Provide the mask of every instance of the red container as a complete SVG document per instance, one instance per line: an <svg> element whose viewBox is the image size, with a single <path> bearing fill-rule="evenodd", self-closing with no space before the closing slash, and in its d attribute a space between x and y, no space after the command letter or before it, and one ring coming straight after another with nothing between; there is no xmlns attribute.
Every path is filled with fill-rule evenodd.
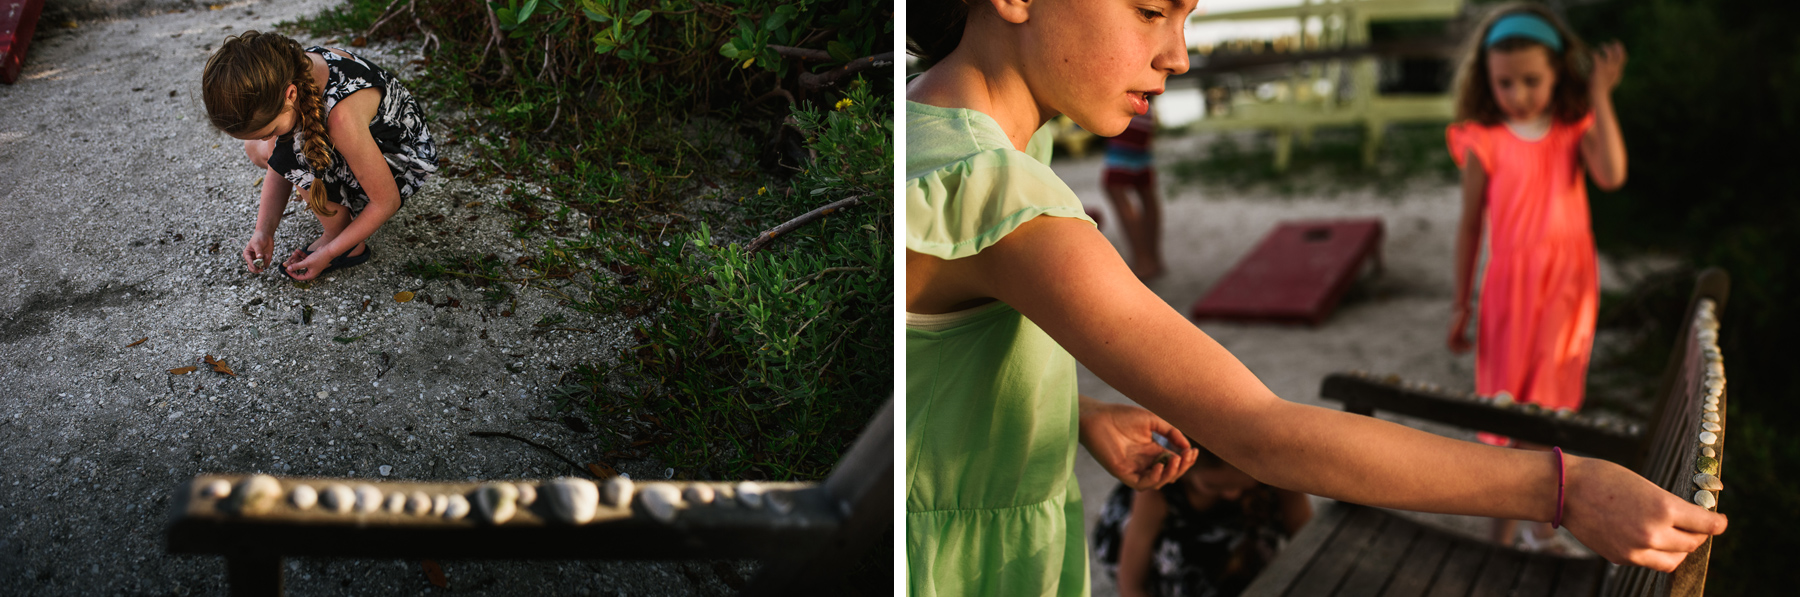
<svg viewBox="0 0 1800 597"><path fill-rule="evenodd" d="M1380 219L1282 222L1203 297L1191 307L1190 315L1195 319L1250 320L1297 322L1317 325L1325 320L1355 280L1365 261L1373 259L1378 268L1383 229Z"/></svg>
<svg viewBox="0 0 1800 597"><path fill-rule="evenodd" d="M43 0L0 0L0 81L10 85L17 80L38 19L43 7Z"/></svg>

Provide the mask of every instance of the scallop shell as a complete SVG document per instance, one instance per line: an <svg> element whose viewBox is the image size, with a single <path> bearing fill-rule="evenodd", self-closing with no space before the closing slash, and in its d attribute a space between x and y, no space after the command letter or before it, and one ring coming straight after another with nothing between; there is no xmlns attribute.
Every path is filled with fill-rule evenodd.
<svg viewBox="0 0 1800 597"><path fill-rule="evenodd" d="M371 484L360 484L354 489L356 496L355 508L358 513L366 514L374 512L381 508L384 496L380 490Z"/></svg>
<svg viewBox="0 0 1800 597"><path fill-rule="evenodd" d="M447 511L449 504L448 496L442 494L432 495L431 502L431 507L430 514L434 516L441 516Z"/></svg>
<svg viewBox="0 0 1800 597"><path fill-rule="evenodd" d="M1709 474L1718 475L1721 469L1720 462L1714 457L1701 455L1696 461L1696 468L1699 472Z"/></svg>
<svg viewBox="0 0 1800 597"><path fill-rule="evenodd" d="M683 493L683 499L688 502L702 505L709 504L714 500L715 492L710 486L702 484L695 484L689 486Z"/></svg>
<svg viewBox="0 0 1800 597"><path fill-rule="evenodd" d="M399 492L394 492L387 495L384 506L386 511L393 514L403 513L407 499L405 495Z"/></svg>
<svg viewBox="0 0 1800 597"><path fill-rule="evenodd" d="M740 483L736 486L736 490L738 501L744 505L751 508L760 508L763 502L763 490L759 484L751 481L745 481Z"/></svg>
<svg viewBox="0 0 1800 597"><path fill-rule="evenodd" d="M1701 426L1703 430L1716 433L1722 430L1722 427L1717 423L1709 421L1704 421ZM1707 414L1713 414L1712 412Z"/></svg>
<svg viewBox="0 0 1800 597"><path fill-rule="evenodd" d="M672 522L678 509L681 505L680 491L673 485L665 483L649 483L638 492L638 500L652 517L664 523Z"/></svg>
<svg viewBox="0 0 1800 597"><path fill-rule="evenodd" d="M1713 447L1707 446L1703 446L1701 452L1704 456L1711 458L1716 458L1717 456L1715 451Z"/></svg>
<svg viewBox="0 0 1800 597"><path fill-rule="evenodd" d="M453 494L446 497L447 501L446 508L443 515L446 519L454 521L462 519L470 513L470 503L462 494Z"/></svg>
<svg viewBox="0 0 1800 597"><path fill-rule="evenodd" d="M1715 433L1708 431L1704 431L1699 434L1699 440L1702 444L1709 445L1713 445L1717 443L1718 438Z"/></svg>
<svg viewBox="0 0 1800 597"><path fill-rule="evenodd" d="M1715 412L1706 412L1708 413L1703 413L1702 418L1703 421L1716 423L1720 421L1720 416Z"/></svg>
<svg viewBox="0 0 1800 597"><path fill-rule="evenodd" d="M418 515L424 515L430 512L432 504L431 497L420 491L415 491L407 497L406 510L409 514Z"/></svg>
<svg viewBox="0 0 1800 597"><path fill-rule="evenodd" d="M778 514L788 514L794 509L796 502L791 492L777 491L766 494L765 499Z"/></svg>
<svg viewBox="0 0 1800 597"><path fill-rule="evenodd" d="M476 491L475 498L475 504L480 515L483 520L492 524L502 524L511 518L516 512L520 493L518 487L511 483L488 483Z"/></svg>
<svg viewBox="0 0 1800 597"><path fill-rule="evenodd" d="M537 497L536 487L528 483L517 483L516 487L518 494L517 502L519 506L529 506L534 503Z"/></svg>
<svg viewBox="0 0 1800 597"><path fill-rule="evenodd" d="M1716 402L1710 402L1703 405L1703 410L1707 412L1715 412L1718 410L1718 406Z"/></svg>
<svg viewBox="0 0 1800 597"><path fill-rule="evenodd" d="M634 482L627 477L617 476L606 480L601 492L602 501L609 506L616 507L624 507L630 503L634 490Z"/></svg>
<svg viewBox="0 0 1800 597"><path fill-rule="evenodd" d="M1695 485L1701 489L1712 491L1719 491L1723 489L1722 483L1716 476L1705 473L1700 473L1695 475L1692 479Z"/></svg>
<svg viewBox="0 0 1800 597"><path fill-rule="evenodd" d="M227 501L232 510L245 514L258 514L269 511L280 500L282 492L279 482L269 475L253 475L240 481L231 491L233 498Z"/></svg>
<svg viewBox="0 0 1800 597"><path fill-rule="evenodd" d="M318 494L316 490L309 485L301 484L295 486L289 494L290 503L297 509L302 510L307 510L313 507L318 501Z"/></svg>
<svg viewBox="0 0 1800 597"><path fill-rule="evenodd" d="M1695 504L1700 505L1705 508L1711 509L1717 506L1716 498L1712 492L1705 490L1701 490L1695 493L1693 500Z"/></svg>
<svg viewBox="0 0 1800 597"><path fill-rule="evenodd" d="M565 477L556 479L544 485L543 498L547 500L552 514L557 520L569 524L584 524L594 519L599 499L599 488L594 482L583 479Z"/></svg>
<svg viewBox="0 0 1800 597"><path fill-rule="evenodd" d="M355 505L356 496L354 491L347 486L340 484L332 484L327 486L321 494L320 504L327 510L339 514L349 513Z"/></svg>
<svg viewBox="0 0 1800 597"><path fill-rule="evenodd" d="M230 483L222 479L218 479L210 482L203 486L200 493L201 497L215 499L223 499L228 497L231 493L231 487Z"/></svg>

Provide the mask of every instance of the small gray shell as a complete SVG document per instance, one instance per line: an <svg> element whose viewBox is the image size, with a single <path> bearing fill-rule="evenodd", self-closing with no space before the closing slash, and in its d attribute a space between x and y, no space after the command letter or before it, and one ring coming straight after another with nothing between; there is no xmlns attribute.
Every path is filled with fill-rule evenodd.
<svg viewBox="0 0 1800 597"><path fill-rule="evenodd" d="M289 495L290 502L296 509L303 510L308 510L317 504L319 495L316 490L309 485L299 484L292 489Z"/></svg>

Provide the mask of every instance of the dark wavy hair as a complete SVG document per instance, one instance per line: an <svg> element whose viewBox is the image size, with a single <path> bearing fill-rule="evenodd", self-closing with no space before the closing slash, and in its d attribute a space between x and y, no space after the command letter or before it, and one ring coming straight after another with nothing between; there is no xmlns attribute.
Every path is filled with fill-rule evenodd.
<svg viewBox="0 0 1800 597"><path fill-rule="evenodd" d="M907 52L919 58L927 66L943 59L959 45L969 14L969 0L907 0Z"/></svg>
<svg viewBox="0 0 1800 597"><path fill-rule="evenodd" d="M1501 41L1490 49L1508 53L1531 47L1543 48L1548 54L1557 78L1549 109L1554 119L1564 123L1575 122L1586 116L1591 109L1588 87L1588 48L1557 15L1542 5L1525 3L1512 3L1493 9L1475 30L1466 44L1454 84L1456 117L1458 121L1471 120L1486 125L1503 123L1506 117L1492 94L1487 58L1489 49L1484 43L1489 31L1499 18L1513 14L1527 13L1540 17L1554 28L1562 39L1564 47L1560 53L1536 41L1520 38L1509 38Z"/></svg>

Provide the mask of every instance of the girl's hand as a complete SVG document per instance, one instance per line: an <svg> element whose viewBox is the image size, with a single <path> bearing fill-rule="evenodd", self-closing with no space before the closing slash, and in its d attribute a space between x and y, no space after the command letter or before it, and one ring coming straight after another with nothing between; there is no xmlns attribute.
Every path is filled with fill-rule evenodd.
<svg viewBox="0 0 1800 597"><path fill-rule="evenodd" d="M1192 466L1198 454L1179 430L1150 411L1134 406L1107 403L1083 396L1080 400L1079 431L1080 440L1094 458L1111 474L1133 489L1142 490L1158 488L1178 478ZM1153 433L1163 435L1177 451L1172 453L1156 443Z"/></svg>
<svg viewBox="0 0 1800 597"><path fill-rule="evenodd" d="M1701 546L1708 537L1721 533L1728 527L1726 517L1691 503L1666 491L1638 475L1616 464L1598 459L1566 457L1570 459L1567 478L1564 523L1581 542L1609 561L1646 567L1669 573L1691 552Z"/></svg>
<svg viewBox="0 0 1800 597"><path fill-rule="evenodd" d="M1593 55L1593 66L1590 81L1591 93L1596 96L1609 94L1616 86L1622 77L1622 72L1627 59L1625 50L1620 42L1614 41L1598 46Z"/></svg>
<svg viewBox="0 0 1800 597"><path fill-rule="evenodd" d="M1458 306L1454 308L1448 335L1447 344L1450 351L1455 354L1465 354L1471 350L1472 344L1469 340L1467 332L1467 326L1470 315L1469 309L1465 306Z"/></svg>
<svg viewBox="0 0 1800 597"><path fill-rule="evenodd" d="M321 250L309 256L303 251L296 249L284 264L288 275L296 281L306 281L317 277L330 263L335 256Z"/></svg>
<svg viewBox="0 0 1800 597"><path fill-rule="evenodd" d="M272 240L269 236L259 231L253 233L243 250L242 255L245 260L247 268L253 273L263 273L268 265L272 263ZM262 263L259 267L258 262Z"/></svg>

